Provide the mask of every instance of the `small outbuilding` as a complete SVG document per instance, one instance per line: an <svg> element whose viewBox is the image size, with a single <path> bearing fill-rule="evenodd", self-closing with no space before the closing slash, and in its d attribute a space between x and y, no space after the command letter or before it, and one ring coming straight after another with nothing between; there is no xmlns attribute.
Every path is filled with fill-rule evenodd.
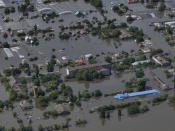
<svg viewBox="0 0 175 131"><path fill-rule="evenodd" d="M63 103L65 104L60 104L56 105L56 109L59 114L59 115L63 115L70 114L70 110L71 112L69 104Z"/></svg>
<svg viewBox="0 0 175 131"><path fill-rule="evenodd" d="M34 108L33 107L32 102L31 102L27 100L24 100L20 102L20 104L21 108L25 110L30 109Z"/></svg>

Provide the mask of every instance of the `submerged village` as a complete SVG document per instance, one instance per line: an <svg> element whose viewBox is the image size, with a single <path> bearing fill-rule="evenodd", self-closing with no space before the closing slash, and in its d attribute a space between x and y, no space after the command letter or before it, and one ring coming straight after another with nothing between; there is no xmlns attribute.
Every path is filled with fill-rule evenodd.
<svg viewBox="0 0 175 131"><path fill-rule="evenodd" d="M172 131L175 127L174 123L175 119L175 0L0 0L0 62L0 131L96 131L104 131L108 130L113 131L148 131L146 130L155 131Z"/></svg>

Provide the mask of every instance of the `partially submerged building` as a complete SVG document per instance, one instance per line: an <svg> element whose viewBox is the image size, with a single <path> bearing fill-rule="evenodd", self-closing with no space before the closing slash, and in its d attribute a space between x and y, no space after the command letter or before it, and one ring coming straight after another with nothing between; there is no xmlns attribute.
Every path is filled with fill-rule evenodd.
<svg viewBox="0 0 175 131"><path fill-rule="evenodd" d="M34 42L31 36L25 36L25 42L28 43L32 44Z"/></svg>
<svg viewBox="0 0 175 131"><path fill-rule="evenodd" d="M30 101L24 100L20 102L20 104L21 108L25 110L30 109L34 108L33 107L32 103Z"/></svg>
<svg viewBox="0 0 175 131"><path fill-rule="evenodd" d="M123 30L121 32L120 39L124 40L129 39L133 36L128 32Z"/></svg>
<svg viewBox="0 0 175 131"><path fill-rule="evenodd" d="M150 53L151 52L151 48L147 47L143 46L145 47L141 47L141 49L143 52L144 53Z"/></svg>
<svg viewBox="0 0 175 131"><path fill-rule="evenodd" d="M168 21L170 22L165 22L165 26L170 26L171 28L175 28L175 21Z"/></svg>
<svg viewBox="0 0 175 131"><path fill-rule="evenodd" d="M70 108L69 104L63 103L65 104L60 104L56 105L56 111L60 114L58 115L63 115L70 114L71 111Z"/></svg>
<svg viewBox="0 0 175 131"><path fill-rule="evenodd" d="M9 48L5 48L3 49L7 56L8 58L9 56L9 58L14 56L10 49Z"/></svg>
<svg viewBox="0 0 175 131"><path fill-rule="evenodd" d="M79 66L71 68L67 68L66 70L66 74L69 76L71 76L77 71L81 69L94 68L95 68L104 75L110 75L111 73L111 64L106 62L102 63L100 63L85 65Z"/></svg>
<svg viewBox="0 0 175 131"><path fill-rule="evenodd" d="M158 55L156 55L152 57L152 60L157 64L162 65L160 66L165 66L170 65L170 62L164 58Z"/></svg>
<svg viewBox="0 0 175 131"><path fill-rule="evenodd" d="M139 92L126 93L116 94L118 95L114 96L114 98L119 99L121 99L131 97L138 96L151 94L155 94L160 93L160 91L156 89L152 89L154 90L141 91Z"/></svg>
<svg viewBox="0 0 175 131"><path fill-rule="evenodd" d="M92 54L87 54L84 56L87 61L88 61L89 58L93 56Z"/></svg>
<svg viewBox="0 0 175 131"><path fill-rule="evenodd" d="M76 11L75 14L77 17L83 17L88 14L84 11Z"/></svg>
<svg viewBox="0 0 175 131"><path fill-rule="evenodd" d="M5 7L6 7L6 5L3 0L0 0L0 8Z"/></svg>
<svg viewBox="0 0 175 131"><path fill-rule="evenodd" d="M159 85L160 89L165 90L169 90L173 88L171 88L164 82L154 73L152 71L150 72L153 78Z"/></svg>
<svg viewBox="0 0 175 131"><path fill-rule="evenodd" d="M148 63L150 62L150 59L146 60L140 61L137 61L131 64L134 66L141 64Z"/></svg>

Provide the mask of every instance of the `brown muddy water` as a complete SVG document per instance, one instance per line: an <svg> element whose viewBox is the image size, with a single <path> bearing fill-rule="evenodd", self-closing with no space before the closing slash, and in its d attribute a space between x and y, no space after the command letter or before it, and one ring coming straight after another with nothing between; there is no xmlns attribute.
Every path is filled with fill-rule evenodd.
<svg viewBox="0 0 175 131"><path fill-rule="evenodd" d="M76 107L73 110L69 117L73 120L70 122L71 128L70 126L69 131L166 131L175 131L175 125L174 123L175 119L175 110L171 107L165 102L153 107L149 105L150 107L150 111L146 113L135 116L128 116L126 110L122 111L123 116L119 119L116 111L113 112L110 119L102 120L98 117L100 116L96 113L90 114L89 110L95 107L103 105L115 104L123 102L140 100L145 101L151 100L155 95L149 95L143 98L137 97L129 99L123 100L116 100L112 97L102 97L99 99L92 99L88 101L82 103L83 111ZM99 54L102 52L108 53L106 52L118 53L123 50L128 52L133 49L134 50L138 49L137 45L132 41L128 41L122 42L118 49L114 47L114 41L106 41L100 40L91 36L87 36L76 40L62 41L57 38L48 42L40 39L40 45L36 47L32 47L27 45L20 45L21 48L19 52L26 57L28 52L31 52L32 56L38 56L39 60L33 63L40 64L44 64L47 59L52 55L52 50L54 47L57 51L65 48L65 51L61 54L57 52L56 56L60 59L62 56L66 56L70 58L76 58L82 55L90 53L94 54ZM157 16L156 18L146 17L142 20L133 22L131 25L141 27L146 34L150 37L154 48L162 48L166 52L170 53L171 58L175 56L175 47L168 46L166 42L159 33L155 32L153 28L149 26L151 22L162 21L170 18L162 17L163 15L154 10L144 8L144 6L140 4L134 4L132 5L128 5L134 12L143 15L148 14L154 12ZM27 117L32 116L33 123L31 124L36 130L39 124L46 126L52 125L55 123L61 123L65 121L66 117L59 117L56 119L42 119L43 110L36 108L29 111L22 111L17 102L13 111L5 111L0 114L0 125L3 125L9 128L13 126L18 127L17 121L13 117L13 112L18 112L18 117L23 120L25 125L28 125ZM72 87L74 92L77 93L86 89L93 91L99 89L105 94L116 92L124 89L124 85L123 81L126 81L135 75L132 73L126 73L118 78L114 74L110 77L101 81L93 82L92 83L71 81L66 83ZM2 50L0 53L0 62L1 60L0 68L1 70L6 68L12 65L18 65L21 61L17 54L14 53L15 57L9 59L8 61L4 59L5 54ZM108 18L116 18L120 22L126 22L125 16L119 17L111 11L111 5L109 0L104 0L105 7L108 11ZM164 72L163 74L164 69L157 69L153 71L171 87L173 86L172 79L166 79ZM154 89L158 88L158 87L151 77L149 69L145 69L145 74L149 81L148 80L147 86L151 87ZM41 23L41 18L33 21L28 21L32 24L38 23L40 27L52 26L54 28L58 28L62 23L49 24ZM76 127L73 121L79 118L86 118L88 123L85 127ZM79 19L74 16L66 15L68 16L60 16L65 19L65 24L69 25L73 21ZM0 88L0 100L8 100L8 95L5 90L1 85ZM175 1L173 0L169 0L166 4L170 7L174 7ZM51 110L55 108L55 104L51 103L48 108L45 109L45 111ZM87 4L81 4L82 0L78 5L79 7L83 5L81 8L87 8ZM113 2L120 3L124 2L123 0L116 0ZM103 18L98 14L94 14L100 19ZM76 4L72 4L73 8L76 9ZM172 91L166 92L170 94L175 93ZM92 18L93 14L89 17ZM124 3L128 3L125 0ZM92 6L90 9L94 9ZM162 95L165 92L161 92ZM70 5L68 7L72 8ZM58 35L58 32L55 34Z"/></svg>

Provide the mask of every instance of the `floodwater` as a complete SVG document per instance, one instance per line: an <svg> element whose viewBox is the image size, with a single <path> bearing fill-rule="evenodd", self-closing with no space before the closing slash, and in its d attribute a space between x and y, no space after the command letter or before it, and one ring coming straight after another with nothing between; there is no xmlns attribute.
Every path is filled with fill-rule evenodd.
<svg viewBox="0 0 175 131"><path fill-rule="evenodd" d="M98 99L91 99L87 101L82 102L82 106L83 110L81 110L77 107L74 108L70 116L69 117L73 120L69 123L72 125L68 131L104 131L108 130L113 131L154 131L172 131L175 127L174 120L175 122L175 110L171 107L165 102L159 105L152 107L150 105L150 111L146 113L135 116L128 116L126 110L122 110L123 116L119 119L116 111L112 112L110 120L101 120L97 113L90 114L89 112L92 108L103 105L115 104L128 101L142 100L145 101L151 100L155 95L150 95L143 98L133 98L121 101L115 100L111 96L107 97L102 97ZM36 47L32 47L28 45L22 44L19 45L20 48L19 53L25 56L25 58L28 62L27 52L28 54L30 52L32 57L36 56L40 59L35 62L31 62L29 63L44 64L50 58L52 54L55 54L59 60L64 56L74 59L86 54L91 53L94 55L103 53L107 54L109 52L113 53L118 53L123 50L128 52L131 50L137 50L138 48L134 41L127 41L121 42L121 46L118 42L112 41L106 41L90 36L86 36L82 37L77 40L71 39L73 40L63 41L58 39L58 31L55 34L55 39L49 41L45 41L40 39L40 45ZM138 15L143 16L143 20L134 21L131 25L133 26L137 26L143 29L144 33L150 37L153 44L153 48L162 48L166 52L170 54L170 58L175 56L174 47L170 47L158 32L154 32L154 28L150 27L150 23L159 21L170 20L162 14L157 11L151 9L147 9L141 4L132 4L130 5L126 4L129 8L134 9L132 13ZM105 94L109 94L118 91L124 90L124 81L127 81L135 75L132 73L125 73L120 77L113 75L103 80L89 83L85 82L70 81L65 84L72 86L74 92L77 93L86 89L91 92L97 89L101 90ZM46 126L52 125L55 123L61 123L65 121L65 117L59 117L56 119L42 119L42 115L43 111L37 108L29 111L23 112L19 106L19 103L16 103L13 112L18 112L18 117L22 119L25 125L28 125L27 117L32 116L32 125L36 130L39 124ZM12 65L18 65L22 60L16 52L13 51L14 57L5 60L6 55L2 49L0 52L0 61L1 59L0 69L2 70ZM13 126L18 127L17 121L13 117L12 111L5 111L2 113L0 113L0 125L4 125L8 127L12 127ZM40 21L42 21L39 17L38 19L30 20L27 19L26 21L32 28L37 22L39 28L52 27L58 29L58 26L62 24L61 22L57 23L58 19L56 19L55 23L51 23L47 24ZM76 4L69 5L69 3L61 4L61 7L66 9L67 8L72 10L79 9L83 10L84 9L95 9L81 1ZM111 19L116 18L120 22L125 22L126 20L125 16L120 17L115 14L111 9L111 4L108 0L104 0L105 9L107 9L108 13L107 17ZM173 87L172 79L166 79L164 72L164 69L158 69L153 70L168 86ZM64 24L67 25L78 20L82 18L78 18L73 15L63 15L59 19L64 19ZM149 69L145 69L145 74L149 81L148 80L147 86L158 89L158 85L152 80ZM79 118L87 118L88 124L84 127L76 127L73 121ZM7 100L8 96L5 90L1 85L0 90L0 100ZM89 20L94 16L98 17L99 19L103 18L97 13L93 13L88 16ZM170 0L166 3L168 7L174 7L175 1ZM55 109L55 104L51 103L48 108L45 109L45 111ZM123 1L124 0L114 0L113 3L126 3L127 0ZM148 14L153 13L157 16L153 18ZM114 47L114 43L116 43L120 46L117 48ZM51 52L53 48L56 49L56 53ZM59 50L61 50L65 48L64 52L60 53ZM173 90L166 93L172 94ZM12 17L16 17L16 14L12 14ZM2 21L0 18L0 24ZM4 27L7 25L1 25ZM5 41L2 37L2 41ZM161 92L162 95L165 92Z"/></svg>

